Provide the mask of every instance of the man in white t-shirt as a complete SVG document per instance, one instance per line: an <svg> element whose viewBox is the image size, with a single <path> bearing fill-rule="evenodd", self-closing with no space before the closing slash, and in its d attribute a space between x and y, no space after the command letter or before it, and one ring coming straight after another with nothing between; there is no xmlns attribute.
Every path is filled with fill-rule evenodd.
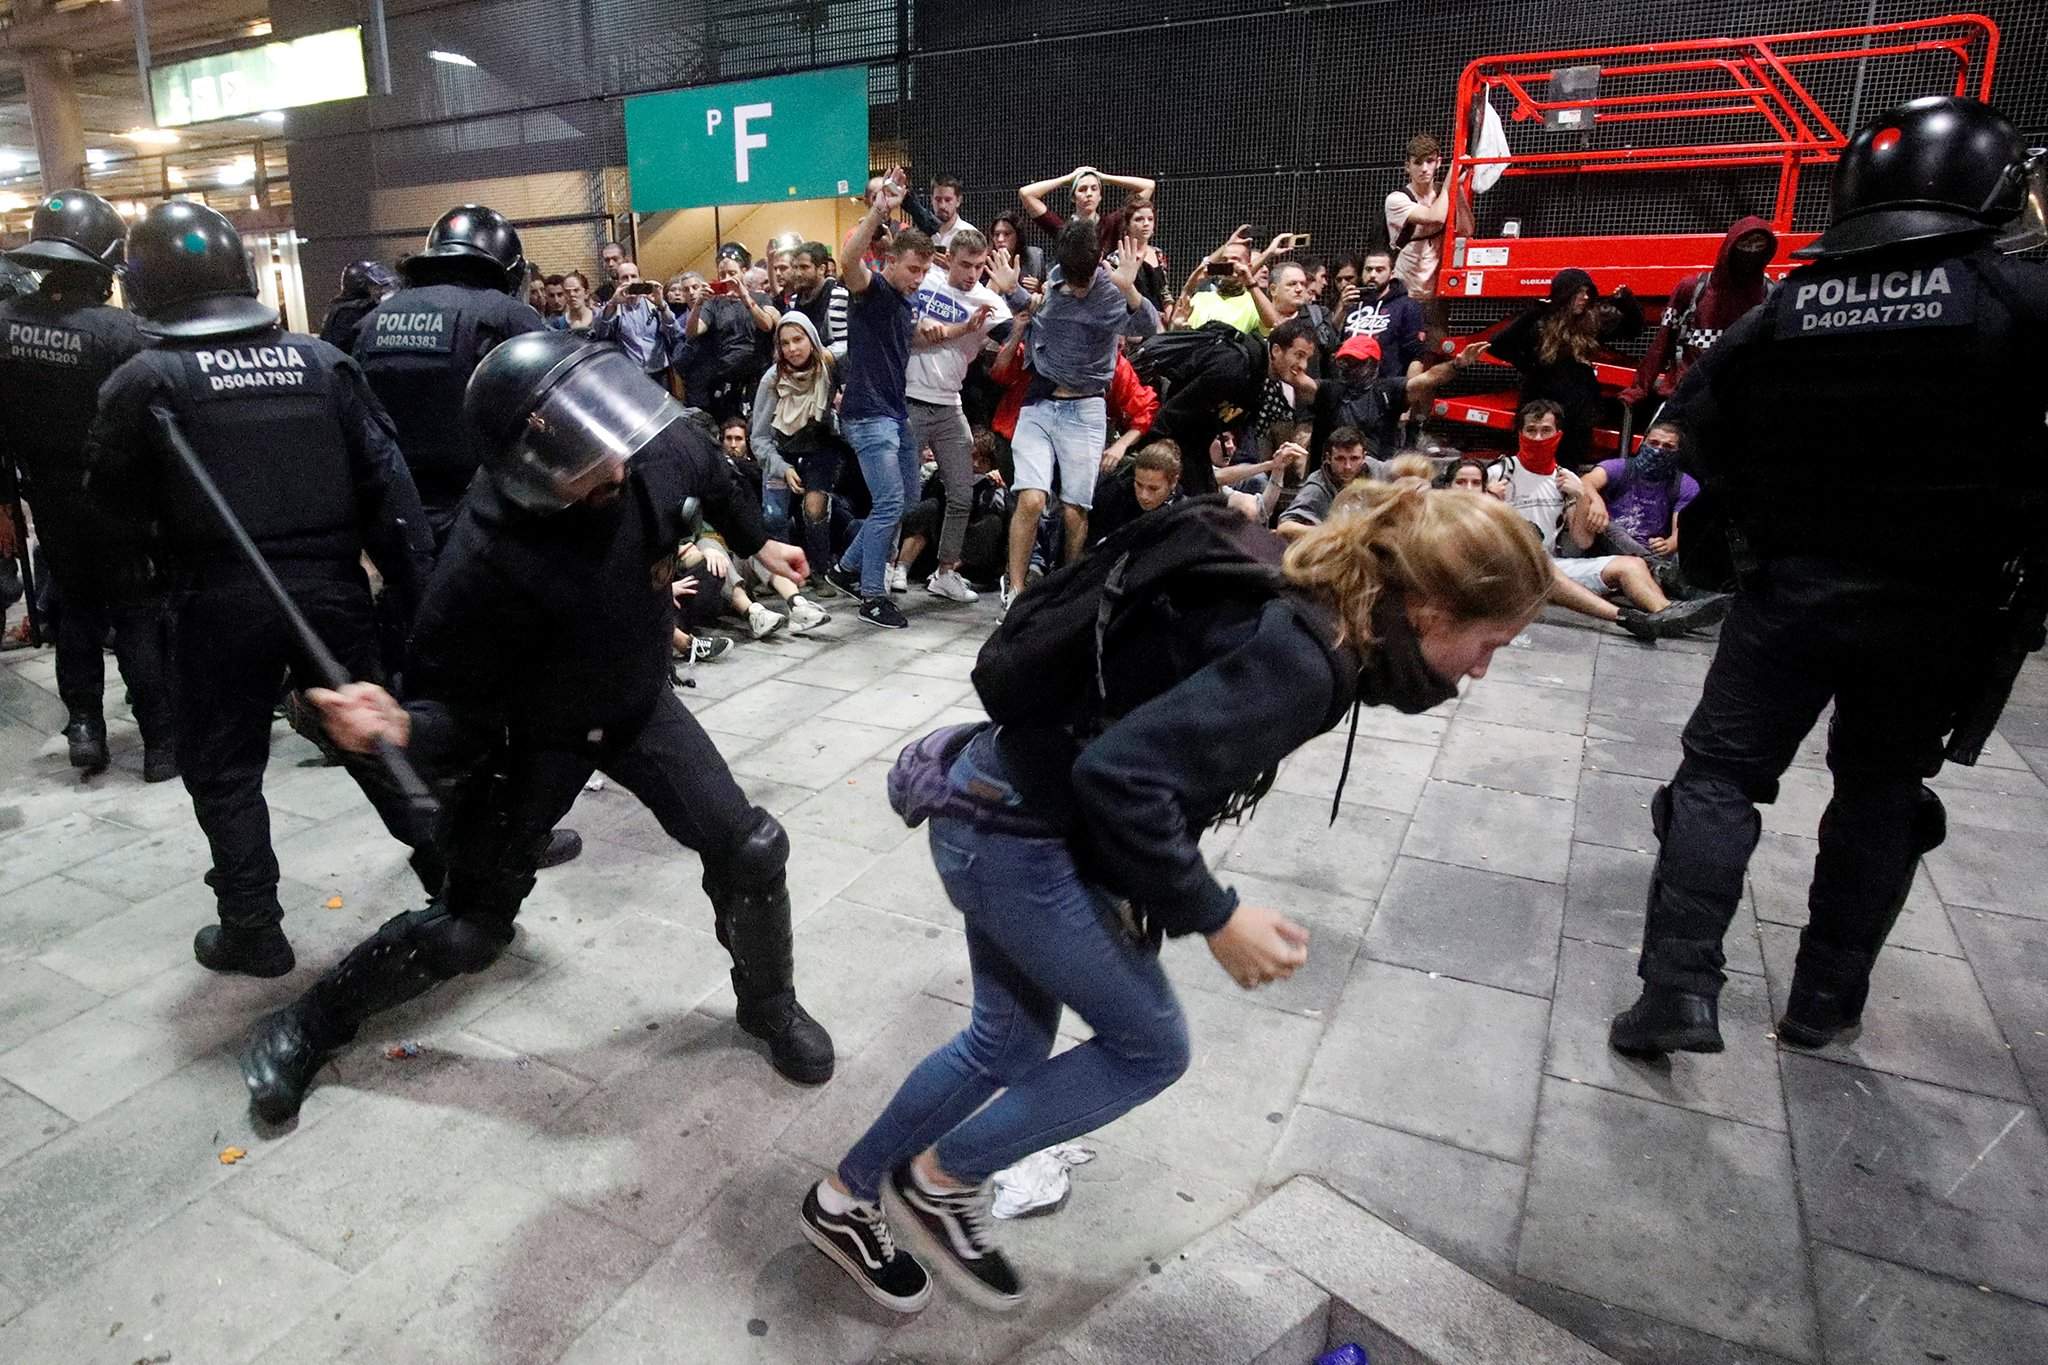
<svg viewBox="0 0 2048 1365"><path fill-rule="evenodd" d="M1538 399L1525 404L1517 415L1518 451L1494 464L1488 471L1488 492L1507 501L1537 532L1547 554L1552 555L1553 581L1550 602L1621 627L1642 641L1672 637L1713 623L1726 614L1731 598L1707 595L1674 604L1662 591L1647 563L1639 557L1620 555L1558 557L1560 527L1569 504L1585 495L1579 477L1556 464L1562 410L1554 401ZM1628 599L1624 605L1609 600L1609 593Z"/></svg>
<svg viewBox="0 0 2048 1365"><path fill-rule="evenodd" d="M926 583L929 592L964 604L977 599L957 569L971 509L973 484L972 437L961 404L961 390L971 366L991 332L1009 327L1011 311L1004 299L979 281L988 253L988 241L977 229L963 223L957 225L945 263L931 265L911 303L915 324L906 372L907 407L914 440L934 451L945 490L945 515L939 541L937 570ZM907 589L907 564L900 561L891 568L891 589Z"/></svg>
<svg viewBox="0 0 2048 1365"><path fill-rule="evenodd" d="M936 225L929 233L936 247L943 251L950 249L956 235L962 230L975 231L972 225L959 215L963 194L963 186L958 178L949 174L939 174L932 179L930 190L930 208Z"/></svg>
<svg viewBox="0 0 2048 1365"><path fill-rule="evenodd" d="M1387 195L1385 213L1389 244L1396 253L1395 274L1403 282L1410 297L1420 300L1434 298L1449 203L1438 178L1442 165L1441 147L1436 138L1426 133L1410 138L1406 154L1407 185Z"/></svg>

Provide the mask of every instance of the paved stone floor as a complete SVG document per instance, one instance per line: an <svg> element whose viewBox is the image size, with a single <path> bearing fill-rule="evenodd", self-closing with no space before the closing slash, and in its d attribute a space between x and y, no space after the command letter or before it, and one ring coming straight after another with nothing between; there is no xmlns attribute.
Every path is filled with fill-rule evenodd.
<svg viewBox="0 0 2048 1365"><path fill-rule="evenodd" d="M299 971L276 983L211 977L190 960L190 934L211 917L206 851L179 785L143 786L133 726L116 721L117 767L83 786L64 764L49 653L0 656L0 1359L14 1363L1000 1361L1066 1323L1296 1172L1312 1173L1624 1360L2039 1363L2048 1347L2048 785L2048 666L2035 662L1983 766L1942 776L1953 833L1927 865L1880 969L1862 1037L1813 1056L1778 1050L1772 1038L1828 783L1817 733L1773 806L1729 953L1725 1056L1630 1065L1605 1051L1605 1021L1629 999L1651 844L1647 807L1709 659L1707 642L1657 646L1550 621L1533 627L1463 699L1423 718L1368 711L1341 814L1327 823L1341 735L1303 749L1248 825L1212 836L1213 853L1248 898L1285 907L1313 928L1312 965L1279 989L1240 993L1195 943L1168 948L1197 1044L1193 1070L1168 1094L1101 1132L1063 1212L1004 1229L1032 1289L1027 1311L999 1319L944 1298L909 1322L868 1305L796 1234L794 1206L920 1055L965 1019L964 942L923 847L885 808L885 760L932 723L975 714L967 673L990 612L919 600L910 632L878 634L843 618L813 638L743 645L684 694L752 792L791 828L801 988L841 1047L840 1076L817 1092L784 1085L738 1032L696 865L618 790L586 793L573 815L589 851L539 879L511 957L372 1025L283 1134L253 1129L231 1055L248 1022L414 895L400 854L346 778L279 725L268 789ZM418 1040L417 1060L386 1060L394 1040Z"/></svg>

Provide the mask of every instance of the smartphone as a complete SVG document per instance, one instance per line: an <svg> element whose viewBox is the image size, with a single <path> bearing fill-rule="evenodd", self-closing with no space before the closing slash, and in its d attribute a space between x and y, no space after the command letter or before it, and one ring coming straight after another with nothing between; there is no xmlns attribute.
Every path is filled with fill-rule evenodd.
<svg viewBox="0 0 2048 1365"><path fill-rule="evenodd" d="M1230 277L1236 274L1236 266L1233 261L1210 261L1206 268L1206 272L1209 277L1216 278Z"/></svg>
<svg viewBox="0 0 2048 1365"><path fill-rule="evenodd" d="M710 287L711 293L727 296L736 295L739 291L736 285L731 281L722 279L712 283Z"/></svg>
<svg viewBox="0 0 2048 1365"><path fill-rule="evenodd" d="M625 293L633 295L649 295L657 292L659 287L654 281L638 280L626 286Z"/></svg>
<svg viewBox="0 0 2048 1365"><path fill-rule="evenodd" d="M1312 240L1312 234L1306 233L1295 234L1294 243L1294 249L1298 250L1310 247Z"/></svg>

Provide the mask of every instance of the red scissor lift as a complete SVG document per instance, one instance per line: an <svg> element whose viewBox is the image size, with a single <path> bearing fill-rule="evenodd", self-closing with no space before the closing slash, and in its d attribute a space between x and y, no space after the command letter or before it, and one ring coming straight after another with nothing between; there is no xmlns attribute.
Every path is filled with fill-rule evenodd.
<svg viewBox="0 0 2048 1365"><path fill-rule="evenodd" d="M1592 235L1476 235L1472 211L1489 208L1485 195L1473 196L1474 177L1498 167L1498 182L1554 176L1561 191L1579 176L1777 174L1769 205L1747 208L1773 223L1779 247L1768 273L1777 280L1794 266L1790 253L1814 240L1818 224L1799 221L1801 177L1816 167L1825 176L1855 130L1851 123L1913 95L1954 94L1989 100L2000 33L1989 17L1955 14L1921 20L1740 38L1715 38L1491 56L1471 61L1460 78L1453 152L1444 184L1460 210L1440 266L1437 294L1444 301L1500 300L1518 308L1546 294L1551 277L1568 266L1588 271L1604 297L1626 283L1642 303L1650 326L1680 279L1713 266L1728 223L1699 223L1703 231ZM1438 398L1432 410L1438 418L1510 434L1518 401L1513 389ZM1484 102L1493 104L1510 142L1537 143L1541 149L1480 155ZM1633 383L1635 365L1626 356L1609 355L1595 365L1609 397ZM1445 340L1449 354L1491 338L1506 321ZM1611 456L1620 445L1617 431L1602 427L1593 436L1596 451Z"/></svg>

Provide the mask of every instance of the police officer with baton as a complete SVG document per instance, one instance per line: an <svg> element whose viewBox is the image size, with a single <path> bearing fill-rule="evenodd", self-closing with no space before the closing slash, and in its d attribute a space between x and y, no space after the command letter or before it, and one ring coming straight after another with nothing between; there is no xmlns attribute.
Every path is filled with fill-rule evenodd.
<svg viewBox="0 0 2048 1365"><path fill-rule="evenodd" d="M101 383L147 344L132 315L108 304L127 226L110 203L81 189L49 195L36 209L29 243L8 253L11 260L44 272L34 294L0 303L0 411L6 414L0 465L16 465L60 602L55 633L58 688L69 714L65 732L71 765L91 776L110 765L102 698L105 678L103 643L111 626L117 662L133 698L133 712L144 741L144 779L159 782L179 775L171 695L169 627L163 591L149 553L146 528L135 520L111 518L93 508L84 493L86 441ZM26 554L18 502L0 495L0 555Z"/></svg>
<svg viewBox="0 0 2048 1365"><path fill-rule="evenodd" d="M351 358L315 338L280 329L277 312L257 299L253 266L233 225L212 209L182 200L156 206L128 235L124 284L144 331L160 342L117 369L103 387L89 445L89 492L103 504L156 518L165 528L176 577L178 713L184 780L214 859L206 880L216 893L221 923L198 931L194 955L211 970L278 977L296 961L284 931L262 782L270 750L272 711L288 672L304 681L324 681L266 582L269 570L350 677L374 676L378 658L372 599L359 559L366 550L407 621L429 570L427 525L386 416ZM430 891L441 881L429 805L409 798L376 764L365 761L350 768L393 836L413 848L412 867ZM214 485L268 570L253 564L209 494ZM209 478L194 480L180 458L185 442Z"/></svg>
<svg viewBox="0 0 2048 1365"><path fill-rule="evenodd" d="M801 550L763 537L758 495L742 488L715 442L618 348L565 332L544 331L507 340L480 364L466 394L461 420L488 474L471 487L416 621L404 706L373 684L309 693L341 747L359 752L380 741L404 746L430 773L453 774L444 833L447 885L425 909L394 916L291 1006L261 1021L241 1057L256 1112L273 1122L293 1115L321 1062L354 1038L363 1021L456 975L485 970L514 939L514 918L533 885L538 840L568 809L596 770L644 802L671 838L700 855L718 941L732 954L738 1027L767 1043L774 1068L795 1082L822 1083L834 1070L832 1039L796 1000L785 831L746 797L708 736L671 691L669 669L677 545L693 536L698 510L724 534L736 557L753 557L798 582L808 573Z"/></svg>
<svg viewBox="0 0 2048 1365"><path fill-rule="evenodd" d="M1973 762L2027 652L2040 646L2048 520L2048 397L2039 368L2048 348L2048 268L2000 252L2040 243L2043 159L1993 107L1968 99L1936 96L1891 109L1852 138L1835 171L1832 225L1802 254L1813 259L1727 332L1686 377L1672 405L1686 430L1690 470L1727 509L1742 586L1682 742L1684 761L1651 805L1660 844L1639 965L1643 995L1611 1024L1610 1045L1626 1054L1722 1050L1716 1010L1724 963L1722 946L1760 830L1758 813L1825 706L1834 703L1826 754L1835 789L1822 819L1806 924L1777 1038L1794 1046L1819 1048L1860 1023L1875 958L1903 907L1920 857L1945 838L1943 806L1924 784L1948 758Z"/></svg>

